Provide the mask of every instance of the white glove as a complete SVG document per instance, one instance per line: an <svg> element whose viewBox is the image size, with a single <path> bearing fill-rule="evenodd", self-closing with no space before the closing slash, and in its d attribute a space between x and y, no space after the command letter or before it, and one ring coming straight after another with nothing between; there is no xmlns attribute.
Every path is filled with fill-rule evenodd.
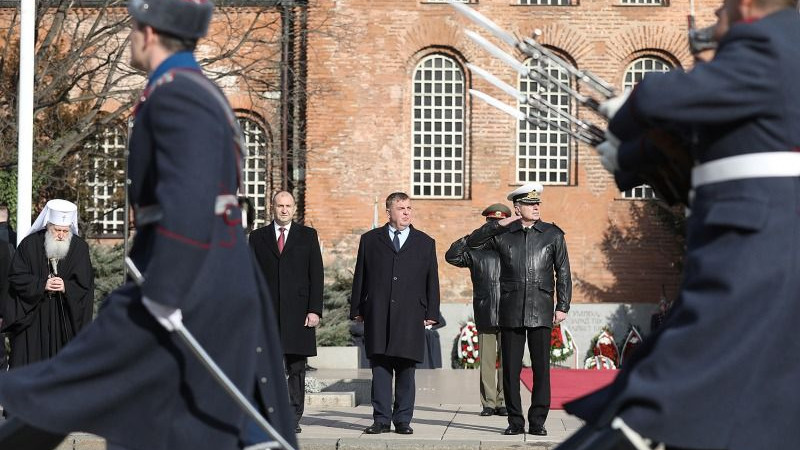
<svg viewBox="0 0 800 450"><path fill-rule="evenodd" d="M598 110L602 114L609 120L611 120L621 107L627 100L631 92L631 89L627 89L620 95L612 98L601 103Z"/></svg>
<svg viewBox="0 0 800 450"><path fill-rule="evenodd" d="M612 174L619 170L620 168L618 160L618 149L621 141L612 133L607 129L605 133L606 140L604 141L595 148L600 155L600 161L603 167Z"/></svg>
<svg viewBox="0 0 800 450"><path fill-rule="evenodd" d="M146 297L142 297L142 303L158 322L166 329L171 332L181 325L182 321L182 313L180 309L167 306L153 301Z"/></svg>

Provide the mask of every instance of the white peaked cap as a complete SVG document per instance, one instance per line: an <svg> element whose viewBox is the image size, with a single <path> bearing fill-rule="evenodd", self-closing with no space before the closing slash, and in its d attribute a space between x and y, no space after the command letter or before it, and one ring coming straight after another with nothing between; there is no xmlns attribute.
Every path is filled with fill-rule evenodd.
<svg viewBox="0 0 800 450"><path fill-rule="evenodd" d="M540 198L539 197L543 191L544 187L540 182L529 182L518 188L506 196L508 201L516 201L525 198L525 202L539 202Z"/></svg>
<svg viewBox="0 0 800 450"><path fill-rule="evenodd" d="M37 232L45 228L49 222L58 226L69 226L73 234L79 235L78 222L77 206L73 203L69 201L60 199L54 199L47 202L29 231L29 235Z"/></svg>

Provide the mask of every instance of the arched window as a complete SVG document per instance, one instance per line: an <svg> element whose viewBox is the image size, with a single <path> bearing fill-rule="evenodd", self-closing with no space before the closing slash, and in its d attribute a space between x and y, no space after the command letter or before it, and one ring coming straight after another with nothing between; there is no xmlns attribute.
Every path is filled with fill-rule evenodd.
<svg viewBox="0 0 800 450"><path fill-rule="evenodd" d="M558 129L554 124L559 124L569 127L569 123L555 112L551 111L541 112L532 109L526 104L519 104L519 109L524 113L541 119L541 123L536 125L524 120L518 121L516 179L517 183L540 182L549 184L566 185L570 180L571 138L567 133ZM546 82L525 76L519 76L519 89L523 94L536 93L555 107L571 114L571 98L564 90L553 83ZM567 86L571 86L570 77L564 68L540 59L528 59L525 64L549 75Z"/></svg>
<svg viewBox="0 0 800 450"><path fill-rule="evenodd" d="M625 71L623 83L623 89L632 89L647 73L656 72L669 72L673 67L667 62L660 58L651 56L646 56L637 59L632 62ZM648 185L641 185L626 191L622 192L622 197L626 199L652 199L656 197L654 190Z"/></svg>
<svg viewBox="0 0 800 450"><path fill-rule="evenodd" d="M241 115L237 118L244 136L244 151L245 160L242 174L245 194L253 204L256 214L254 229L265 225L269 216L266 210L269 192L267 172L268 172L268 150L270 141L265 127L251 117Z"/></svg>
<svg viewBox="0 0 800 450"><path fill-rule="evenodd" d="M414 70L413 78L412 133L412 195L416 197L435 198L464 198L465 192L465 77L461 67L453 58L440 54L433 54L422 59Z"/></svg>
<svg viewBox="0 0 800 450"><path fill-rule="evenodd" d="M86 218L94 232L99 235L122 235L124 230L125 210L125 187L124 183L125 175L125 152L127 144L127 135L122 125L113 125L104 128L92 139L85 146L88 153L88 196L86 204Z"/></svg>

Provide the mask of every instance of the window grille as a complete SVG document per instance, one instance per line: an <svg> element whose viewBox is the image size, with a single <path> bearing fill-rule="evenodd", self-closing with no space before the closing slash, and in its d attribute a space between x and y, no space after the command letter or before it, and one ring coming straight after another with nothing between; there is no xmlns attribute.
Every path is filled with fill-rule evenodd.
<svg viewBox="0 0 800 450"><path fill-rule="evenodd" d="M672 69L670 64L659 58L649 56L636 59L627 68L624 75L623 89L632 89L647 73L656 72L666 72ZM627 199L652 199L656 198L655 192L651 186L645 184L626 191L622 192L622 198Z"/></svg>
<svg viewBox="0 0 800 450"><path fill-rule="evenodd" d="M268 169L267 159L268 151L268 137L265 128L258 122L248 117L237 117L244 136L244 150L245 159L242 172L245 195L250 199L256 212L256 216L254 224L254 229L265 225L269 216L267 209L268 183L267 177Z"/></svg>
<svg viewBox="0 0 800 450"><path fill-rule="evenodd" d="M551 111L541 114L535 111L525 104L518 104L519 108L523 113L539 117L546 122L537 126L525 120L518 121L516 170L518 183L535 182L562 185L567 185L570 179L571 139L568 134L558 129L551 124L569 125L566 119ZM519 90L524 94L536 92L553 105L571 114L571 97L562 89L552 84L540 83L526 76L519 76ZM536 60L529 59L526 63L529 67L537 67L568 86L572 85L566 69L540 59Z"/></svg>
<svg viewBox="0 0 800 450"><path fill-rule="evenodd" d="M414 197L437 198L464 198L465 148L464 142L465 132L465 91L464 74L459 64L448 56L437 54L425 57L417 66L413 75L412 140L412 192Z"/></svg>

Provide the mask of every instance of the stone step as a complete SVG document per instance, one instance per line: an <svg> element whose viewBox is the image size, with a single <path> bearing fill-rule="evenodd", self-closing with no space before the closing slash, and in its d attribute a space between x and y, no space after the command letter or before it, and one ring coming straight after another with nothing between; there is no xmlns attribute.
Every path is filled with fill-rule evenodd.
<svg viewBox="0 0 800 450"><path fill-rule="evenodd" d="M306 391L305 404L307 407L322 406L333 406L352 407L371 402L371 379L319 379L307 376L306 379Z"/></svg>

